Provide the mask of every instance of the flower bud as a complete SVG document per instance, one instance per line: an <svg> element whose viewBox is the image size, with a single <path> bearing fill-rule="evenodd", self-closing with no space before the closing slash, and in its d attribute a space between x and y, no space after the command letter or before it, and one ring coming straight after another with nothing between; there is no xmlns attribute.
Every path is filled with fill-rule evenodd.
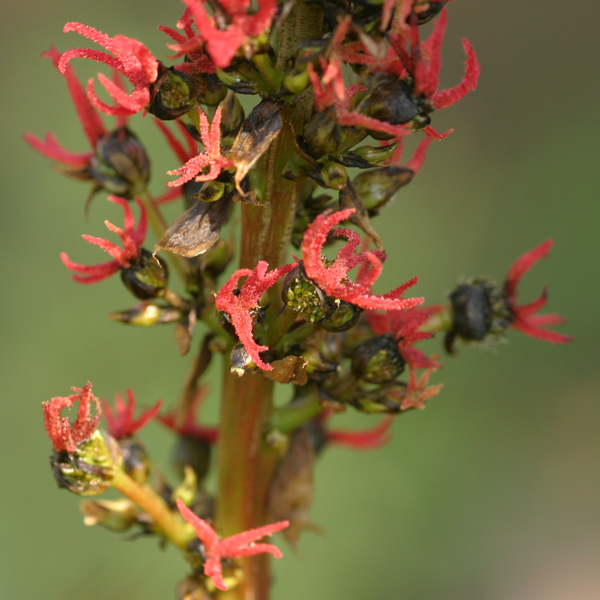
<svg viewBox="0 0 600 600"><path fill-rule="evenodd" d="M129 310L117 311L109 314L109 319L114 321L121 322L126 324L144 327L150 327L159 324L175 322L179 321L182 317L182 311L168 306L164 307L149 303L139 303Z"/></svg>
<svg viewBox="0 0 600 600"><path fill-rule="evenodd" d="M421 25L428 22L440 13L447 1L448 0L440 0L432 2L428 0L418 0L413 5L412 13L407 18L407 23L411 24L411 18L416 17L416 24Z"/></svg>
<svg viewBox="0 0 600 600"><path fill-rule="evenodd" d="M176 590L176 600L211 600L213 597L207 590L204 584L204 578L188 577L178 583Z"/></svg>
<svg viewBox="0 0 600 600"><path fill-rule="evenodd" d="M119 440L119 444L121 451L123 462L123 469L129 476L141 485L147 484L152 468L152 464L147 451L143 444L138 440L133 437L126 437Z"/></svg>
<svg viewBox="0 0 600 600"><path fill-rule="evenodd" d="M84 524L87 526L99 525L115 533L121 533L126 531L137 522L137 517L139 512L135 504L128 499L122 499L118 500L110 500L82 501L79 508L84 515Z"/></svg>
<svg viewBox="0 0 600 600"><path fill-rule="evenodd" d="M145 151L139 140L126 126L117 129L98 141L95 155L91 158L90 171L93 177L98 184L111 193L126 198L131 198L145 189L150 175L150 165Z"/></svg>
<svg viewBox="0 0 600 600"><path fill-rule="evenodd" d="M308 146L311 153L315 158L330 154L337 154L342 146L341 129L336 120L335 107L331 106L321 112L314 114L304 129L303 138Z"/></svg>
<svg viewBox="0 0 600 600"><path fill-rule="evenodd" d="M368 145L362 146L358 148L354 151L350 151L344 154L342 161L345 167L367 169L375 165L390 157L398 146L398 142L395 143L376 147Z"/></svg>
<svg viewBox="0 0 600 600"><path fill-rule="evenodd" d="M195 474L197 481L202 481L206 476L209 470L211 454L211 444L208 442L195 436L179 435L171 453L171 462L178 477L185 479L185 467L188 466L192 468Z"/></svg>
<svg viewBox="0 0 600 600"><path fill-rule="evenodd" d="M196 74L196 76L200 82L198 97L198 102L204 105L215 107L219 105L225 98L228 92L228 90L219 79L216 74Z"/></svg>
<svg viewBox="0 0 600 600"><path fill-rule="evenodd" d="M256 94L260 91L261 83L260 85L261 76L249 63L243 64L242 61L235 61L226 70L216 69L216 74L222 84L234 92L241 94Z"/></svg>
<svg viewBox="0 0 600 600"><path fill-rule="evenodd" d="M197 198L204 202L211 203L221 199L226 190L226 184L216 180L204 182L203 184L194 197Z"/></svg>
<svg viewBox="0 0 600 600"><path fill-rule="evenodd" d="M361 106L360 112L368 116L393 125L405 124L422 115L432 110L425 110L413 95L410 85L405 80L395 80L390 82L384 82L376 86L370 95ZM369 131L370 135L376 139L384 140L394 137L390 134L374 131ZM419 122L419 129L429 124Z"/></svg>
<svg viewBox="0 0 600 600"><path fill-rule="evenodd" d="M96 430L89 439L79 443L74 452L55 451L51 458L51 464L55 478L59 486L68 490L78 495L86 497L98 495L110 487L115 472L121 465L122 459L118 443L111 437Z"/></svg>
<svg viewBox="0 0 600 600"><path fill-rule="evenodd" d="M231 362L230 372L240 377L244 375L247 372L254 372L257 368L246 348L241 343L237 343L233 345L230 356Z"/></svg>
<svg viewBox="0 0 600 600"><path fill-rule="evenodd" d="M333 308L326 318L321 324L324 329L331 332L341 332L346 331L355 326L359 319L363 309L351 303L337 299L336 298L333 302Z"/></svg>
<svg viewBox="0 0 600 600"><path fill-rule="evenodd" d="M511 320L511 312L506 298L502 290L493 282L485 278L476 278L458 286L449 296L454 319L452 328L447 334L444 342L447 352L454 353L453 343L457 335L464 340L476 342L484 340L493 341L498 341Z"/></svg>
<svg viewBox="0 0 600 600"><path fill-rule="evenodd" d="M167 285L168 281L168 270L167 265L159 256L155 257L148 251L142 247L138 260L129 267L121 269L121 278L124 284L134 296L142 300L146 300L160 296Z"/></svg>
<svg viewBox="0 0 600 600"><path fill-rule="evenodd" d="M412 180L414 173L411 169L393 166L374 168L360 173L354 178L353 183L356 191L363 201L365 208L370 211L379 210L391 202L398 191Z"/></svg>
<svg viewBox="0 0 600 600"><path fill-rule="evenodd" d="M240 129L245 118L244 109L237 96L234 92L229 91L225 99L221 104L222 109L221 114L221 134L222 138L235 138Z"/></svg>
<svg viewBox="0 0 600 600"><path fill-rule="evenodd" d="M347 173L343 165L339 163L331 161L332 162L327 161L320 170L320 176L323 182L324 186L331 189L340 190L345 189L348 177Z"/></svg>
<svg viewBox="0 0 600 600"><path fill-rule="evenodd" d="M317 348L311 346L302 350L302 355L308 362L306 368L306 372L310 377L312 379L319 379L331 373L338 371L342 367L338 364L327 360Z"/></svg>
<svg viewBox="0 0 600 600"><path fill-rule="evenodd" d="M322 322L332 310L332 303L322 290L311 281L306 275L302 262L285 276L282 290L282 299L285 304L297 312L307 321L314 323Z"/></svg>
<svg viewBox="0 0 600 600"><path fill-rule="evenodd" d="M153 98L148 109L151 114L162 120L173 120L185 114L197 105L197 99L199 88L198 82L194 76L176 70L172 67L166 68L160 63L158 78L152 89Z"/></svg>
<svg viewBox="0 0 600 600"><path fill-rule="evenodd" d="M355 376L369 383L382 384L395 380L405 369L405 361L398 350L397 343L392 334L384 334L361 343L357 347L352 356L351 370Z"/></svg>
<svg viewBox="0 0 600 600"><path fill-rule="evenodd" d="M183 476L183 480L172 492L171 497L172 501L179 499L187 506L192 506L198 490L198 480L195 470L189 465L185 465L183 469L184 474Z"/></svg>

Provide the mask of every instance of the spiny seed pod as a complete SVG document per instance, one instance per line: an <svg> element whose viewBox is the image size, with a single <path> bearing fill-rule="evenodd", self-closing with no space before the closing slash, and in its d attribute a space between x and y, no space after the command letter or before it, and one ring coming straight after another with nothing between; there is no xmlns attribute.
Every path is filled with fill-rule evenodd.
<svg viewBox="0 0 600 600"><path fill-rule="evenodd" d="M363 311L363 309L351 303L337 299L333 299L333 308L321 325L325 330L332 332L341 332L349 330L356 325Z"/></svg>
<svg viewBox="0 0 600 600"><path fill-rule="evenodd" d="M414 172L410 169L393 166L374 168L360 173L354 178L353 183L356 191L363 201L365 208L370 211L377 211L391 202L399 190L410 182L414 176Z"/></svg>
<svg viewBox="0 0 600 600"><path fill-rule="evenodd" d="M449 296L454 317L453 326L446 336L444 344L449 354L454 352L453 342L457 336L464 340L477 342L485 339L489 341L497 341L502 335L511 320L511 313L504 293L495 283L488 279L481 277L469 281L457 287Z"/></svg>
<svg viewBox="0 0 600 600"><path fill-rule="evenodd" d="M111 437L96 430L89 439L78 444L76 450L71 453L64 451L55 451L51 458L51 464L55 478L59 486L81 496L88 497L98 495L110 487L116 469L120 468L122 460L118 443Z"/></svg>
<svg viewBox="0 0 600 600"><path fill-rule="evenodd" d="M119 440L119 444L121 451L123 462L123 468L130 477L143 486L148 481L152 468L152 464L147 451L143 444L137 439L130 437L126 437Z"/></svg>
<svg viewBox="0 0 600 600"><path fill-rule="evenodd" d="M352 356L351 370L355 376L369 383L382 384L395 380L405 369L405 361L398 349L396 339L390 334L384 334L361 343L355 350Z"/></svg>
<svg viewBox="0 0 600 600"><path fill-rule="evenodd" d="M135 135L126 127L120 127L98 141L95 155L91 158L90 171L95 181L102 187L111 193L126 198L131 198L145 189L150 176L150 165L145 151L142 145Z"/></svg>
<svg viewBox="0 0 600 600"><path fill-rule="evenodd" d="M161 64L159 68L159 75L152 92L153 98L148 109L151 114L162 120L173 120L183 115L196 106L199 87L198 83L194 76L178 71L172 67L166 68Z"/></svg>
<svg viewBox="0 0 600 600"><path fill-rule="evenodd" d="M342 148L341 129L336 120L335 107L331 106L321 112L314 114L304 129L303 138L307 145L312 156L316 158L330 154L335 155Z"/></svg>
<svg viewBox="0 0 600 600"><path fill-rule="evenodd" d="M360 112L370 117L395 125L408 123L423 114L424 109L414 96L410 85L405 80L396 80L389 82L384 82L376 86L360 108ZM376 139L384 140L392 138L392 135L375 131L369 131L370 135Z"/></svg>
<svg viewBox="0 0 600 600"><path fill-rule="evenodd" d="M347 183L348 177L347 173L343 165L332 161L327 161L320 170L320 176L325 187L339 191L345 188Z"/></svg>
<svg viewBox="0 0 600 600"><path fill-rule="evenodd" d="M154 257L150 252L142 248L140 254L139 259L129 267L121 269L121 278L124 284L134 296L142 300L152 299L160 295L168 283L168 270L167 265L163 260L158 257Z"/></svg>
<svg viewBox="0 0 600 600"><path fill-rule="evenodd" d="M407 18L407 23L412 23L412 19L415 19L418 26L428 22L440 13L447 1L448 0L438 0L434 1L424 0L419 0L414 3L412 13Z"/></svg>
<svg viewBox="0 0 600 600"><path fill-rule="evenodd" d="M332 309L332 303L320 288L310 279L306 275L301 261L294 269L287 274L284 280L282 291L282 299L285 304L297 312L307 321L314 323L319 323L325 319Z"/></svg>

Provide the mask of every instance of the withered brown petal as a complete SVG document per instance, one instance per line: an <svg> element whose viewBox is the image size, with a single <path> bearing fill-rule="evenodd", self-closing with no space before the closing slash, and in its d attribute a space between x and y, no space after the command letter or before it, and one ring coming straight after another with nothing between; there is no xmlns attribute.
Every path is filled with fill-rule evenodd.
<svg viewBox="0 0 600 600"><path fill-rule="evenodd" d="M281 111L284 104L268 99L264 99L253 109L245 120L235 140L228 157L235 163L236 168L235 179L235 186L242 195L241 183L257 160L262 156L279 133L282 127Z"/></svg>
<svg viewBox="0 0 600 600"><path fill-rule="evenodd" d="M154 253L163 249L190 258L205 252L215 244L219 237L220 231L227 219L232 199L232 194L225 194L218 201L209 203L198 200L186 211L176 219L163 235L154 247Z"/></svg>
<svg viewBox="0 0 600 600"><path fill-rule="evenodd" d="M368 213L361 198L358 194L351 181L347 181L347 187L339 192L339 206L341 210L349 208L354 208L355 212L350 216L349 220L358 227L371 238L379 250L383 250L383 245L380 237L371 224Z"/></svg>
<svg viewBox="0 0 600 600"><path fill-rule="evenodd" d="M280 383L288 383L292 382L301 386L306 384L308 380L306 369L308 362L304 357L300 356L289 355L284 358L270 363L273 368L271 371L263 371L263 376Z"/></svg>

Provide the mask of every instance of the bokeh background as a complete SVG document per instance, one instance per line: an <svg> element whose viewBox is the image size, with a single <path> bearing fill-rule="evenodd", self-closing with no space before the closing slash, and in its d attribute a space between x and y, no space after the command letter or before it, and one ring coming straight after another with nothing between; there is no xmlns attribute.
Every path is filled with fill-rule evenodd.
<svg viewBox="0 0 600 600"><path fill-rule="evenodd" d="M522 283L523 300L532 298L550 283L550 310L569 316L562 330L578 337L570 346L553 346L510 332L510 343L488 351L463 348L438 376L446 388L426 409L404 415L395 423L392 443L372 454L330 448L318 465L313 521L325 528L326 538L306 533L297 558L288 550L276 566L275 599L364 600L597 600L600 596L600 371L598 367L600 178L599 158L600 56L598 38L600 4L551 0L485 2L453 1L444 52L443 85L452 85L460 79L463 59L460 37L466 36L476 47L483 72L477 92L435 117L434 126L456 130L445 142L432 144L424 169L377 224L390 256L381 291L418 273L419 290L431 302L441 301L460 276L487 274L501 280L513 259L550 236L556 241L550 260L538 264ZM2 243L1 426L0 599L163 600L174 597L173 588L186 566L174 550L161 551L154 540L123 541L99 528L84 528L76 497L57 489L48 467L50 445L43 431L40 402L91 380L98 395L108 397L131 386L141 404L175 401L188 361L175 353L171 329L131 330L106 320L107 313L133 304L117 279L89 287L75 285L57 257L62 250L80 262L100 260L99 251L81 240L80 233L102 234L104 217L120 220L119 211L98 195L87 223L81 213L87 186L61 177L21 140L23 130L40 135L51 129L67 148L82 151L87 147L62 80L49 61L37 57L53 43L62 51L80 44L78 35L61 33L66 21L80 21L105 31L137 37L163 58L165 39L155 25L175 23L183 6L176 1L3 1L0 42L2 69L1 119ZM148 119L135 118L133 126L155 159L153 189L159 193L174 162ZM168 476L169 436L151 423L145 437ZM207 420L217 419L215 378L205 413ZM74 66L84 80L99 69L80 60ZM351 414L342 424L360 427L374 422Z"/></svg>

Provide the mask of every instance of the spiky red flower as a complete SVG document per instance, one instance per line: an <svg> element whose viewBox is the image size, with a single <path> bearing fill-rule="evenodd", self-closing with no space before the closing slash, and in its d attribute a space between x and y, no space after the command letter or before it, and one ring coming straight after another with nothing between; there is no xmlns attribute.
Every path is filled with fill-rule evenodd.
<svg viewBox="0 0 600 600"><path fill-rule="evenodd" d="M193 437L213 445L217 441L218 435L218 428L214 427L204 427L196 423L198 410L204 398L204 388L199 388L189 406L185 415L181 418L176 408L163 415L158 415L157 420L169 429L184 437Z"/></svg>
<svg viewBox="0 0 600 600"><path fill-rule="evenodd" d="M254 269L238 269L223 286L216 297L215 304L217 309L227 313L239 339L256 365L261 369L270 371L274 368L260 359L260 353L268 350L268 346L259 345L254 341L252 333L253 322L250 310L256 308L261 297L278 280L294 268L296 264L283 265L267 273L268 265L265 261L260 261ZM239 279L245 276L249 277L240 289L236 289Z"/></svg>
<svg viewBox="0 0 600 600"><path fill-rule="evenodd" d="M269 536L288 527L290 521L281 521L261 527L242 532L224 539L220 540L214 529L205 521L196 515L178 498L176 502L179 510L184 519L192 526L203 545L205 558L204 569L205 575L211 579L217 588L224 591L228 589L223 579L221 560L246 557L264 553L270 553L276 558L282 558L282 552L274 545L256 542L265 536Z"/></svg>
<svg viewBox="0 0 600 600"><path fill-rule="evenodd" d="M420 349L414 347L414 343L434 337L431 333L420 331L420 327L434 314L441 312L444 307L440 305L426 307L415 307L407 309L381 312L375 311L366 311L367 322L374 332L380 335L391 333L398 342L398 349L407 363L412 367L420 369L431 368L440 368L441 364L435 359L430 357Z"/></svg>
<svg viewBox="0 0 600 600"><path fill-rule="evenodd" d="M409 376L409 382L407 387L403 393L400 409L402 411L414 408L423 410L425 407L425 402L431 398L439 394L444 384L438 384L430 386L428 384L430 376L437 370L434 366L428 369L417 379L416 370L411 366Z"/></svg>
<svg viewBox="0 0 600 600"><path fill-rule="evenodd" d="M80 443L90 438L97 428L101 415L100 403L97 397L92 394L92 385L90 381L82 388L71 387L71 390L76 393L66 397L54 397L50 401L42 403L46 431L52 442L54 448L59 452L74 452ZM72 407L73 403L79 401L78 413L75 422L71 426L68 418L60 416L63 409ZM90 413L90 402L93 402L96 410L96 414L93 418Z"/></svg>
<svg viewBox="0 0 600 600"><path fill-rule="evenodd" d="M181 163L186 163L198 155L198 151L197 142L190 134L183 123L177 120L176 123L184 139L185 145L176 137L163 121L155 118L154 122L163 134L170 148ZM179 187L169 189L163 194L155 199L155 204L157 205L166 203L176 199L183 193L183 188Z"/></svg>
<svg viewBox="0 0 600 600"><path fill-rule="evenodd" d="M180 176L177 180L167 183L171 187L180 186L194 178L197 181L207 181L216 179L219 175L221 170L233 167L234 163L221 154L221 132L220 128L221 116L221 105L216 111L210 127L206 116L202 109L198 107L200 119L200 133L202 141L205 147L205 152L197 155L190 159L181 167L171 171L167 171L167 174ZM210 167L209 173L201 174L205 167Z"/></svg>
<svg viewBox="0 0 600 600"><path fill-rule="evenodd" d="M69 93L86 137L93 151L86 153L72 153L64 149L57 141L53 133L47 133L43 141L28 133L24 134L24 138L34 149L53 161L60 163L67 174L77 175L85 171L89 165L99 140L106 136L107 132L101 119L95 110L71 67L67 65L65 69L61 71L66 81ZM53 45L48 51L41 53L43 57L50 58L57 69L62 56ZM126 124L122 122L118 126Z"/></svg>
<svg viewBox="0 0 600 600"><path fill-rule="evenodd" d="M75 22L69 22L62 28L65 33L74 31L98 44L108 50L111 54L96 50L78 48L67 51L62 55L58 67L60 71L64 73L70 60L78 57L91 59L105 64L123 74L133 84L133 90L129 95L119 86L102 74L98 74L98 79L109 94L115 101L115 106L110 106L99 99L95 92L93 78L88 81L87 94L92 103L98 110L111 115L133 115L147 106L150 100L150 86L157 81L159 62L143 44L135 39L120 35L111 37L91 27Z"/></svg>
<svg viewBox="0 0 600 600"><path fill-rule="evenodd" d="M102 403L109 432L111 436L118 440L132 436L156 416L162 404L162 400L158 400L156 404L151 408L145 411L136 419L134 419L135 409L135 397L131 389L126 388L127 400L126 405L122 395L118 393L115 395L114 406L115 404L114 413L110 405L107 401L102 401Z"/></svg>
<svg viewBox="0 0 600 600"><path fill-rule="evenodd" d="M221 0L218 5L224 13L219 21L213 17L209 16L204 8L205 0L183 0L189 10L177 25L181 29L185 27L191 15L200 34L174 45L167 46L177 52L177 56L182 56L198 50L203 46L217 68L224 69L230 65L239 48L243 46L250 38L257 37L268 29L277 11L277 0L257 0L258 9L249 15L252 4L251 0ZM226 21L227 25L221 28L216 24L221 24Z"/></svg>
<svg viewBox="0 0 600 600"><path fill-rule="evenodd" d="M358 92L367 89L357 84L346 87L343 79L342 66L339 58L333 56L328 62L321 56L320 61L324 76L319 76L311 64L307 64L307 70L315 96L315 107L317 111L321 111L330 106L335 106L336 114L336 121L341 125L360 127L396 136L402 136L412 132L412 127L408 125L394 125L348 109L352 97Z"/></svg>
<svg viewBox="0 0 600 600"><path fill-rule="evenodd" d="M214 64L204 50L204 46L197 44L197 35L193 28L193 19L189 8L186 8L178 24L183 29L185 36L174 29L166 26L158 26L158 29L169 36L178 45L169 45L173 49L178 49L188 42L195 48L185 53L185 61L175 66L178 71L184 72L189 74L202 73L215 73L216 69ZM178 52L177 57L183 54Z"/></svg>
<svg viewBox="0 0 600 600"><path fill-rule="evenodd" d="M127 268L139 258L140 252L147 230L147 213L142 203L136 197L136 202L140 209L140 218L137 231L134 227L134 217L128 203L125 199L110 195L108 200L121 206L124 213L124 229L114 225L107 220L105 222L106 227L120 237L123 243L123 250L115 244L101 238L83 234L83 238L90 243L98 246L111 255L114 260L96 265L84 265L71 261L66 253L61 253L61 259L68 269L80 274L71 276L77 283L90 284L104 280L123 268Z"/></svg>
<svg viewBox="0 0 600 600"><path fill-rule="evenodd" d="M428 40L421 43L418 26L412 25L409 36L403 35L389 35L388 38L398 56L401 66L414 81L414 94L431 102L432 106L437 109L447 108L464 97L467 93L474 90L477 86L480 70L475 51L470 43L466 38L461 39L467 58L465 64L465 74L461 82L456 86L443 90L438 90L441 61L441 49L448 18L446 9L443 9ZM426 126L423 131L428 135L440 140L452 131L452 129L441 135L430 126ZM410 52L407 46L407 37L410 37Z"/></svg>
<svg viewBox="0 0 600 600"><path fill-rule="evenodd" d="M565 321L559 314L550 314L540 315L536 314L547 302L547 287L536 300L526 305L517 305L517 287L524 274L537 262L547 256L553 245L553 240L549 239L540 245L521 256L514 262L508 271L504 286L507 299L513 318L511 326L531 337L553 343L566 343L573 340L573 337L561 334L542 328L542 326L560 324Z"/></svg>
<svg viewBox="0 0 600 600"><path fill-rule="evenodd" d="M423 302L424 298L401 298L402 294L417 282L417 277L381 296L370 294L371 287L380 275L385 257L385 253L375 250L354 254L361 240L360 236L350 229L340 228L333 231L333 235L345 238L348 242L338 253L334 261L330 262L323 259L322 253L323 247L332 228L349 217L354 212L353 208L336 212L326 211L317 217L308 228L303 239L302 248L304 269L309 278L328 296L349 302L365 309L385 309L398 310L419 305ZM361 264L355 283L348 279L348 271Z"/></svg>

